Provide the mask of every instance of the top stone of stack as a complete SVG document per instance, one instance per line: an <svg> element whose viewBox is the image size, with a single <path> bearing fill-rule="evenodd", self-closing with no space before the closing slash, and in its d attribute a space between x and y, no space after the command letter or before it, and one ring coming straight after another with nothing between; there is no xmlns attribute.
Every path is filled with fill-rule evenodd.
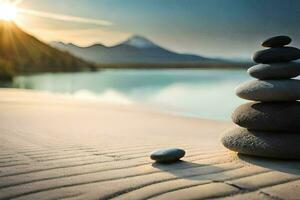
<svg viewBox="0 0 300 200"><path fill-rule="evenodd" d="M271 63L277 63L288 62L296 60L300 58L300 50L297 48L288 46L284 46L291 43L291 38L287 36L278 36L267 39L262 44L263 47L271 47L269 48L264 50L258 51L254 54L253 59L256 63L268 64Z"/></svg>
<svg viewBox="0 0 300 200"><path fill-rule="evenodd" d="M290 37L286 36L274 36L276 37L272 37L264 41L263 41L261 45L264 47L268 47L272 48L281 47L285 46L291 43L291 41L292 41Z"/></svg>

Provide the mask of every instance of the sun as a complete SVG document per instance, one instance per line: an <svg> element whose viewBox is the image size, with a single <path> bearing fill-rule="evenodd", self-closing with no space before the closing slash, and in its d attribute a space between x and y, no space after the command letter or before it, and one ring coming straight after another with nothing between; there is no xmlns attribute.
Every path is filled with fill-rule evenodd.
<svg viewBox="0 0 300 200"><path fill-rule="evenodd" d="M7 3L0 3L0 20L11 21L15 20L17 16L18 12L17 7L15 5Z"/></svg>

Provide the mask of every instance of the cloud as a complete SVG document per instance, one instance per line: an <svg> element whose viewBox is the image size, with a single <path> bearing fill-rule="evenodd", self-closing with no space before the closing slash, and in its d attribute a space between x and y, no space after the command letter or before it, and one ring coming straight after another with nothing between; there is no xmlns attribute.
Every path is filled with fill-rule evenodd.
<svg viewBox="0 0 300 200"><path fill-rule="evenodd" d="M75 43L78 45L85 46L93 44L96 42L99 42L105 45L111 46L129 37L132 34L130 33L118 30L111 30L113 23L109 21L98 19L85 18L73 16L40 11L28 9L19 8L19 14L27 16L17 18L17 24L27 32L33 35L46 42L56 41L69 42ZM20 0L15 0L14 3L20 3ZM66 22L76 22L74 23L64 23Z"/></svg>
<svg viewBox="0 0 300 200"><path fill-rule="evenodd" d="M39 17L56 20L68 22L74 22L79 23L92 24L102 26L109 26L113 25L113 23L109 21L105 20L97 19L86 18L74 16L65 15L53 13L46 12L20 8L18 9L19 13L32 16ZM21 2L19 0L15 2Z"/></svg>
<svg viewBox="0 0 300 200"><path fill-rule="evenodd" d="M22 3L23 0L0 0L0 3L7 3L15 5L17 5L21 3Z"/></svg>
<svg viewBox="0 0 300 200"><path fill-rule="evenodd" d="M23 2L23 0L12 0L11 3L14 3L12 4L17 5Z"/></svg>
<svg viewBox="0 0 300 200"><path fill-rule="evenodd" d="M72 30L60 29L58 30L41 28L35 27L31 25L26 25L22 24L21 27L27 32L38 37L40 39L46 42L56 41L60 41L68 43L71 42L81 46L85 46L96 43L95 42L110 46L115 44L128 38L132 34L125 32L112 30L102 29L94 29Z"/></svg>

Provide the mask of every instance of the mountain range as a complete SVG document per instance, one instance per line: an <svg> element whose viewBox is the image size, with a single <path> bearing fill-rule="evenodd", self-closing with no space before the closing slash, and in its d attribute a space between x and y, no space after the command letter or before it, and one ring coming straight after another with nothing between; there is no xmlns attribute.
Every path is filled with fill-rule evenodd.
<svg viewBox="0 0 300 200"><path fill-rule="evenodd" d="M83 47L77 46L71 43L55 42L49 43L54 47L71 53L76 56L89 61L102 64L117 64L132 63L130 64L139 63L143 64L148 63L157 63L161 64L166 63L173 63L200 62L214 60L207 58L201 56L188 54L182 54L171 51L164 48L158 45L146 38L141 36L136 35L131 37L127 40L121 43L111 47L105 46L101 44L95 44L87 47Z"/></svg>
<svg viewBox="0 0 300 200"><path fill-rule="evenodd" d="M105 68L145 68L150 69L154 68L158 69L165 68L238 68L250 66L244 63L208 58L196 55L178 53L168 50L141 36L134 36L123 42L117 45L109 47L100 44L96 44L86 47L80 47L70 43L66 44L61 42L54 42L47 44L39 40L33 36L25 32L14 23L0 20L0 80L11 80L14 76L26 74L49 72L70 72L95 70Z"/></svg>
<svg viewBox="0 0 300 200"><path fill-rule="evenodd" d="M95 69L97 66L74 56L69 53L58 50L54 48L21 30L14 22L0 21L0 80L10 80L14 76L22 74L26 74L48 72L64 72L85 71Z"/></svg>

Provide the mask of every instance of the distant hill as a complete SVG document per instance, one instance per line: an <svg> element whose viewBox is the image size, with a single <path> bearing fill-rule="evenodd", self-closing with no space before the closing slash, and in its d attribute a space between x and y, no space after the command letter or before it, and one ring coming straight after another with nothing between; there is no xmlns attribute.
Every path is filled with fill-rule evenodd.
<svg viewBox="0 0 300 200"><path fill-rule="evenodd" d="M68 72L88 70L94 69L95 65L75 57L69 53L60 51L40 41L34 37L26 33L20 29L17 25L12 22L0 21L0 80L9 79L16 75L23 74L27 74L45 72Z"/></svg>
<svg viewBox="0 0 300 200"><path fill-rule="evenodd" d="M51 45L61 50L67 51L77 56L86 60L91 61L102 64L112 64L116 63L121 64L132 63L130 64L138 63L143 64L148 63L164 64L162 63L195 62L199 62L213 60L208 58L202 57L197 55L183 54L176 53L161 47L148 39L141 36L133 36L127 40L117 45L110 47L105 46L101 44L95 44L91 46L85 47L80 47L70 43L66 44L61 42L52 42Z"/></svg>

